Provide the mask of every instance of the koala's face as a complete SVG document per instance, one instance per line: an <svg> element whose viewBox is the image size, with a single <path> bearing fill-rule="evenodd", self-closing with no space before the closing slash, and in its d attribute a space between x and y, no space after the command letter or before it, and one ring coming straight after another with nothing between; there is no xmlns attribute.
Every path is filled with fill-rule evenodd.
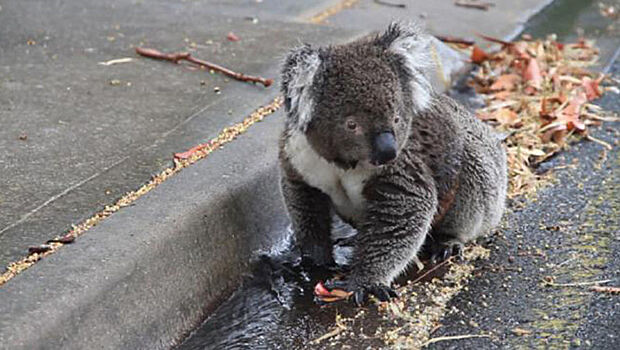
<svg viewBox="0 0 620 350"><path fill-rule="evenodd" d="M283 69L283 89L287 111L287 127L304 133L313 149L324 158L345 169L353 168L359 165L380 166L395 160L407 141L412 118L419 112L427 108L430 100L430 85L425 74L430 62L430 38L414 25L393 24L382 34L344 45L317 49L305 46L290 53Z"/></svg>
<svg viewBox="0 0 620 350"><path fill-rule="evenodd" d="M344 168L352 168L359 164L379 166L393 161L406 143L412 112L403 102L406 98L396 67L397 63L394 56L375 46L361 45L356 47L345 47L335 48L321 54L322 63L316 74L311 91L313 105L312 114L306 132L309 142L320 155Z"/></svg>

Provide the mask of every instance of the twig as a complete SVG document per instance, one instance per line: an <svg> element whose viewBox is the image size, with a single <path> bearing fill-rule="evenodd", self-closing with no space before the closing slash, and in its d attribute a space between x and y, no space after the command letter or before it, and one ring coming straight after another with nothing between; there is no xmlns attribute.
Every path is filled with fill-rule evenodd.
<svg viewBox="0 0 620 350"><path fill-rule="evenodd" d="M317 344L326 339L333 337L337 335L346 329L347 328L341 325L337 325L337 327L331 331L311 341L310 344Z"/></svg>
<svg viewBox="0 0 620 350"><path fill-rule="evenodd" d="M179 63L179 61L184 60L212 70L220 72L236 80L247 82L259 83L267 87L273 84L273 80L242 74L244 73L238 73L216 64L195 58L188 52L174 53L163 53L154 49L137 47L136 52L142 56L151 58L171 61L175 63Z"/></svg>
<svg viewBox="0 0 620 350"><path fill-rule="evenodd" d="M425 347L431 344L442 341L453 340L467 339L474 338L490 338L490 335L478 334L480 335L472 334L467 334L469 335L446 336L433 338L423 343L421 347Z"/></svg>
<svg viewBox="0 0 620 350"><path fill-rule="evenodd" d="M488 41L500 44L503 46L511 46L514 44L511 42L505 41L500 39L485 35L480 33L476 33L476 35Z"/></svg>
<svg viewBox="0 0 620 350"><path fill-rule="evenodd" d="M576 259L573 257L574 258L570 258L554 266L556 267L556 268L564 265ZM560 168L561 167L556 167L552 169L555 170L556 170ZM564 167L568 167L572 165L566 165L568 166L564 166ZM574 166L573 167L574 169Z"/></svg>
<svg viewBox="0 0 620 350"><path fill-rule="evenodd" d="M113 59L108 61L98 62L99 65L103 65L108 66L116 64L127 63L131 62L135 59L134 58L126 57L125 58Z"/></svg>
<svg viewBox="0 0 620 350"><path fill-rule="evenodd" d="M556 287L573 287L580 286L595 285L604 283L608 283L614 281L611 279L607 279L609 280L591 281L583 282L569 283L565 283L561 284L547 281L544 280L542 281L548 285Z"/></svg>
<svg viewBox="0 0 620 350"><path fill-rule="evenodd" d="M387 1L381 0L374 0L374 2L380 5L388 6L391 7L406 8L406 4L400 3L392 3Z"/></svg>
<svg viewBox="0 0 620 350"><path fill-rule="evenodd" d="M479 9L479 10L483 10L485 11L489 9L489 7L494 6L494 4L492 3L481 3L469 0L457 0L456 2L455 0L455 5L463 7Z"/></svg>
<svg viewBox="0 0 620 350"><path fill-rule="evenodd" d="M607 149L608 150L612 150L613 148L610 144L606 142L596 138L590 135L586 135L586 137L585 137L587 140L592 141L601 145Z"/></svg>
<svg viewBox="0 0 620 350"><path fill-rule="evenodd" d="M436 38L441 41L445 43L449 43L460 44L470 46L476 43L472 40L470 40L466 39L457 37L440 35L435 35Z"/></svg>
<svg viewBox="0 0 620 350"><path fill-rule="evenodd" d="M620 293L620 287L612 286L594 286L590 287L590 290L596 292L600 292L607 293L616 294Z"/></svg>
<svg viewBox="0 0 620 350"><path fill-rule="evenodd" d="M436 270L445 265L453 259L453 256L449 257L449 258L438 264L414 280L411 284L414 284L418 282L428 275L429 274Z"/></svg>

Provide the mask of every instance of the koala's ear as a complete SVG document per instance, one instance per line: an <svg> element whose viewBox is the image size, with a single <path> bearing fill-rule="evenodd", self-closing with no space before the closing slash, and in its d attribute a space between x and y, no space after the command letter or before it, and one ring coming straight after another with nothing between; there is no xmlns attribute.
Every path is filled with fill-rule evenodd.
<svg viewBox="0 0 620 350"><path fill-rule="evenodd" d="M386 31L375 38L375 44L381 46L397 55L401 56L403 65L410 79L412 86L412 91L416 109L421 110L425 109L430 103L432 89L429 76L434 66L432 54L432 38L421 26L414 22L402 23L397 22L390 25Z"/></svg>
<svg viewBox="0 0 620 350"><path fill-rule="evenodd" d="M282 72L282 89L285 99L285 106L287 110L288 122L304 132L311 118L313 100L310 93L310 88L313 82L315 74L320 65L321 61L318 51L313 49L308 44L291 51L286 57Z"/></svg>

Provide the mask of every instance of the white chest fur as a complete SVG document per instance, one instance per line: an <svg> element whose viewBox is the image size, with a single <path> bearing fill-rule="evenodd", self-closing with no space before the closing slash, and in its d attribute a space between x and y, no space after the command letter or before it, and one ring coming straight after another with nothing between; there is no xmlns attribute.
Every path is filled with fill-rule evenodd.
<svg viewBox="0 0 620 350"><path fill-rule="evenodd" d="M364 168L358 167L351 170L344 170L327 161L314 151L307 139L301 132L295 132L289 138L285 147L285 151L289 157L290 161L292 165L309 185L319 189L330 197L333 204L338 214L348 219L356 221L362 217L365 206L365 201L362 193L365 183L369 177L373 175L375 169Z"/></svg>

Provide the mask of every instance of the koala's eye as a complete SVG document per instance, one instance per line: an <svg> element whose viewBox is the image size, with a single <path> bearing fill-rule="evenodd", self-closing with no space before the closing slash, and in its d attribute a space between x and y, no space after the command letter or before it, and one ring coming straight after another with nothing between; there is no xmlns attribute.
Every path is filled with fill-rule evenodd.
<svg viewBox="0 0 620 350"><path fill-rule="evenodd" d="M397 124L401 121L400 120L399 116L396 116L394 119L394 123Z"/></svg>
<svg viewBox="0 0 620 350"><path fill-rule="evenodd" d="M352 131L356 129L357 127L357 123L355 121L351 120L347 120L346 125L347 129L351 130Z"/></svg>

